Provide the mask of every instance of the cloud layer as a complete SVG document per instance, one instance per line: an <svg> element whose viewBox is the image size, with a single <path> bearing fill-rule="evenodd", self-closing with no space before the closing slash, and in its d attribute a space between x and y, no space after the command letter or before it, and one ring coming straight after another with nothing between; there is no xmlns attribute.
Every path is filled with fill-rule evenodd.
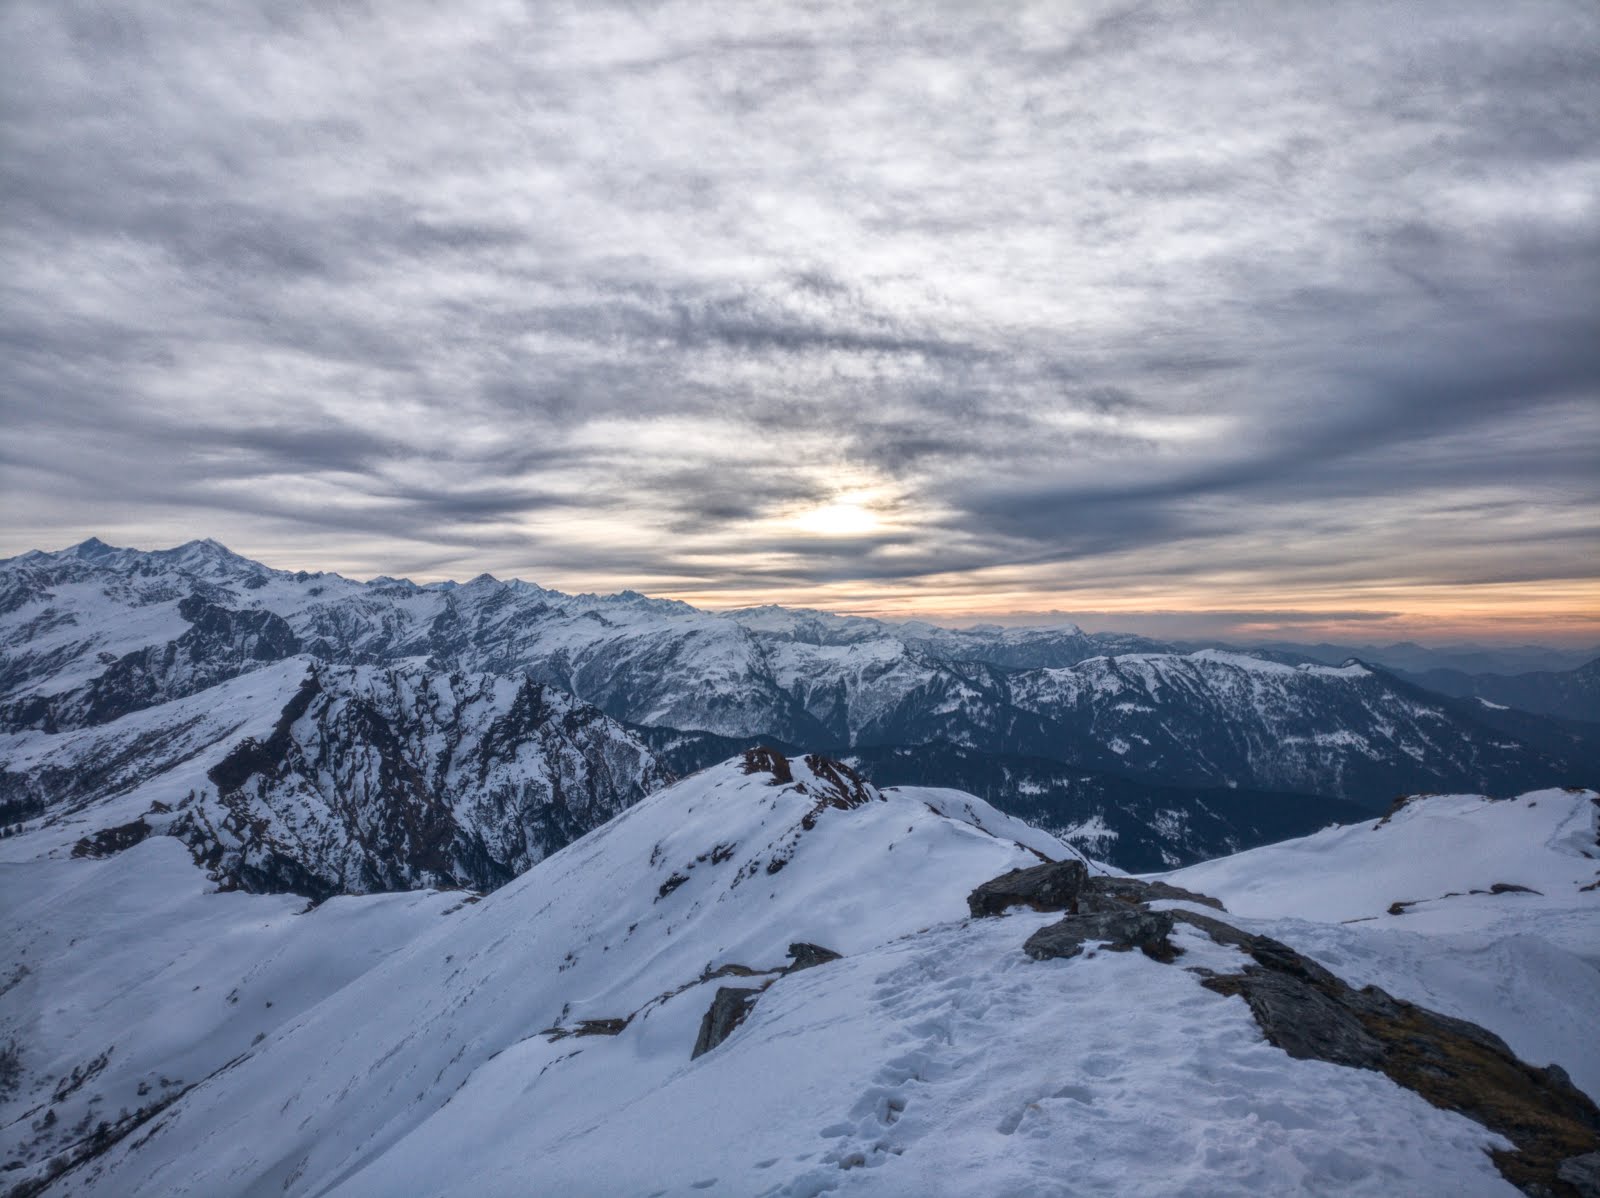
<svg viewBox="0 0 1600 1198"><path fill-rule="evenodd" d="M17 1L0 10L0 388L8 552L98 534L149 543L210 534L271 561L430 577L493 570L575 588L629 586L714 601L803 600L840 606L983 610L1084 606L1416 610L1478 587L1529 597L1559 579L1580 608L1600 590L1600 10L1585 2L963 5L237 3ZM837 536L808 512L867 512Z"/></svg>

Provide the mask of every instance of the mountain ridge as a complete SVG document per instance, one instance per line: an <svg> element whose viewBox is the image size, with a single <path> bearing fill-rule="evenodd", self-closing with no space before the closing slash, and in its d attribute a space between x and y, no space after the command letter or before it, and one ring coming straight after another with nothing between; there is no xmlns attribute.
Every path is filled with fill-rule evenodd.
<svg viewBox="0 0 1600 1198"><path fill-rule="evenodd" d="M103 661L107 653L145 680L161 662L184 660L185 603L243 625L263 610L284 623L274 640L322 661L360 665L425 659L434 670L524 675L576 695L623 722L742 738L772 738L834 751L945 740L985 752L1053 757L1070 764L1164 782L1329 794L1378 806L1404 791L1471 788L1505 792L1530 784L1580 782L1597 755L1583 736L1529 741L1495 713L1416 690L1393 674L1357 665L1330 667L1210 649L1177 655L1152 642L1063 628L956 630L766 607L743 613L712 613L627 592L611 597L566 596L529 584L478 579L466 584L355 583L336 575L270 571L211 542L151 553L98 547L24 556L1 564L0 717L14 731L47 724L71 691L98 686L119 692L99 703L106 711L135 701ZM237 646L237 661L219 672L253 661Z"/></svg>

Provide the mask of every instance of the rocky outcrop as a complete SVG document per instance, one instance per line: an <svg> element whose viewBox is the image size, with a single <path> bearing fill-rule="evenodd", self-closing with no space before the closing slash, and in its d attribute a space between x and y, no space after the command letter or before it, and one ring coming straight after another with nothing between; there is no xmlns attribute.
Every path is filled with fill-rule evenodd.
<svg viewBox="0 0 1600 1198"><path fill-rule="evenodd" d="M1115 912L1155 901L1168 900L1191 902L1225 910L1219 900L1159 881L1104 875L1090 876L1083 861L1069 860L1010 871L975 888L966 899L973 918L998 915L1015 906L1026 906L1037 911L1061 911L1077 914Z"/></svg>
<svg viewBox="0 0 1600 1198"><path fill-rule="evenodd" d="M1223 903L1214 897L1197 893L1159 880L1147 881L1138 878L1105 876L1094 876L1088 880L1086 889L1095 896L1131 904L1139 904L1157 901L1178 901L1194 903L1225 911Z"/></svg>
<svg viewBox="0 0 1600 1198"><path fill-rule="evenodd" d="M787 952L790 963L756 987L719 987L702 1020L690 1059L695 1059L721 1044L745 1019L759 997L780 977L840 959L840 953L808 942L790 943ZM718 976L759 976L756 970L737 965L726 965L702 975L702 981Z"/></svg>
<svg viewBox="0 0 1600 1198"><path fill-rule="evenodd" d="M1121 910L1072 915L1037 931L1024 942L1024 951L1035 960L1068 959L1080 955L1089 943L1102 943L1108 951L1124 952L1138 949L1151 958L1164 962L1173 960L1179 953L1169 940L1174 924L1173 916L1166 912L1152 912L1134 907L1127 907Z"/></svg>
<svg viewBox="0 0 1600 1198"><path fill-rule="evenodd" d="M1176 917L1245 952L1254 962L1238 974L1207 974L1201 983L1219 994L1243 996L1267 1040L1292 1056L1377 1070L1441 1108L1457 1111L1509 1139L1516 1147L1492 1153L1501 1174L1532 1196L1582 1194L1577 1181L1589 1166L1585 1162L1600 1146L1600 1111L1557 1067L1539 1068L1519 1060L1501 1038L1470 1022L1449 1017L1398 999L1373 986L1356 989L1280 941L1244 933L1218 920L1178 911Z"/></svg>
<svg viewBox="0 0 1600 1198"><path fill-rule="evenodd" d="M151 834L152 829L142 817L128 823L103 829L90 836L81 837L75 844L71 853L72 858L101 858L108 857L139 844Z"/></svg>
<svg viewBox="0 0 1600 1198"><path fill-rule="evenodd" d="M756 746L745 751L743 770L746 775L765 773L771 775L771 785L785 785L793 782L792 771L787 757L776 749L765 746Z"/></svg>
<svg viewBox="0 0 1600 1198"><path fill-rule="evenodd" d="M798 942L789 945L787 955L792 961L785 971L790 973L814 967L840 958L840 954L812 943Z"/></svg>
<svg viewBox="0 0 1600 1198"><path fill-rule="evenodd" d="M719 987L709 1008L703 1017L691 1057L695 1059L718 1046L744 1021L762 990L754 988Z"/></svg>
<svg viewBox="0 0 1600 1198"><path fill-rule="evenodd" d="M1027 906L1040 911L1078 911L1078 897L1088 880L1088 870L1082 861L1074 859L1014 870L982 884L969 894L967 900L969 910L974 918L999 915L1014 906Z"/></svg>
<svg viewBox="0 0 1600 1198"><path fill-rule="evenodd" d="M1542 1069L1519 1060L1502 1039L1480 1026L1419 1007L1371 985L1358 989L1280 941L1244 931L1216 917L1182 908L1151 912L1148 903L1172 898L1221 907L1204 896L1134 878L1085 878L1072 897L1078 911L1032 933L1022 948L1034 960L1072 960L1096 943L1111 951L1139 951L1168 964L1182 955L1169 936L1180 923L1246 955L1250 962L1238 973L1221 973L1195 966L1202 985L1218 994L1243 998L1267 1041L1291 1056L1380 1072L1441 1108L1458 1112L1511 1141L1514 1147L1491 1154L1502 1175L1534 1198L1588 1198L1600 1177L1600 1109L1555 1065ZM973 891L968 903L975 915L1002 911L1043 890L1054 897L1071 889L1069 874L1036 867L1003 874Z"/></svg>
<svg viewBox="0 0 1600 1198"><path fill-rule="evenodd" d="M1600 1198L1600 1152L1591 1152L1564 1160L1557 1168L1558 1179L1572 1186L1581 1198Z"/></svg>

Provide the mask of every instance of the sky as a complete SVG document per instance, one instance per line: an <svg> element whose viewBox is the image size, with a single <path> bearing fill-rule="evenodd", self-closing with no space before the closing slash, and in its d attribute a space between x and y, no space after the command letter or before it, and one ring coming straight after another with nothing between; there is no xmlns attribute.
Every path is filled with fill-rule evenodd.
<svg viewBox="0 0 1600 1198"><path fill-rule="evenodd" d="M207 535L274 566L433 579L489 572L571 590L636 589L716 607L766 602L948 618L1043 612L1266 635L1600 642L1600 8L1589 0L1183 3L556 4L8 0L0 20L0 555L101 538L151 548Z"/></svg>

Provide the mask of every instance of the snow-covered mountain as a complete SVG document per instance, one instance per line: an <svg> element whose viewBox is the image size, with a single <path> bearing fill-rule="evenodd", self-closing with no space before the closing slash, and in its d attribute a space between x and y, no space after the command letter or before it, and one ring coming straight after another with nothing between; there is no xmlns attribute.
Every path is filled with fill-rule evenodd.
<svg viewBox="0 0 1600 1198"><path fill-rule="evenodd" d="M334 666L296 655L179 698L83 727L0 736L7 765L0 796L17 816L43 815L56 849L98 856L160 832L182 839L224 886L313 897L425 886L496 887L670 780L645 743L599 710L527 678L434 671L420 665Z"/></svg>
<svg viewBox="0 0 1600 1198"><path fill-rule="evenodd" d="M1594 765L1586 753L1542 753L1508 731L1499 730L1465 705L1435 696L1357 661L1336 668L1305 663L1290 665L1219 650L1204 650L1184 655L1142 654L1090 659L1071 668L1038 670L1013 678L1013 701L1110 748L1128 770L1183 782L1308 791L1361 800L1426 789L1449 789L1470 778L1483 789L1505 793L1536 778L1552 781Z"/></svg>
<svg viewBox="0 0 1600 1198"><path fill-rule="evenodd" d="M676 1195L1215 1193L1465 1194L1570 1193L1600 1144L1600 1063L1591 1029L1600 1018L1596 795L1550 790L1499 803L1465 796L1417 800L1391 816L1145 882L1081 864L1061 843L958 791L913 788L879 791L836 762L755 751L653 794L480 901L439 893L338 897L303 913L281 897L212 892L175 839L156 836L102 859L41 858L34 831L1 840L0 1044L16 1049L0 1082L0 1174L19 1195ZM1205 887L1228 913L1187 893Z"/></svg>
<svg viewBox="0 0 1600 1198"><path fill-rule="evenodd" d="M567 596L523 582L413 583L272 571L206 541L145 554L92 541L55 554L31 553L0 564L0 727L45 733L80 727L188 693L297 652L327 663L367 665L425 661L433 671L530 676L631 723L836 749L947 742L990 753L1033 755L1159 782L1322 794L1378 805L1408 790L1469 788L1504 792L1542 783L1583 781L1597 754L1589 740L1533 743L1481 706L1435 696L1358 662L1330 667L1213 651L1179 654L1135 638L1085 634L1075 629L948 629L770 608L716 614L635 594Z"/></svg>

